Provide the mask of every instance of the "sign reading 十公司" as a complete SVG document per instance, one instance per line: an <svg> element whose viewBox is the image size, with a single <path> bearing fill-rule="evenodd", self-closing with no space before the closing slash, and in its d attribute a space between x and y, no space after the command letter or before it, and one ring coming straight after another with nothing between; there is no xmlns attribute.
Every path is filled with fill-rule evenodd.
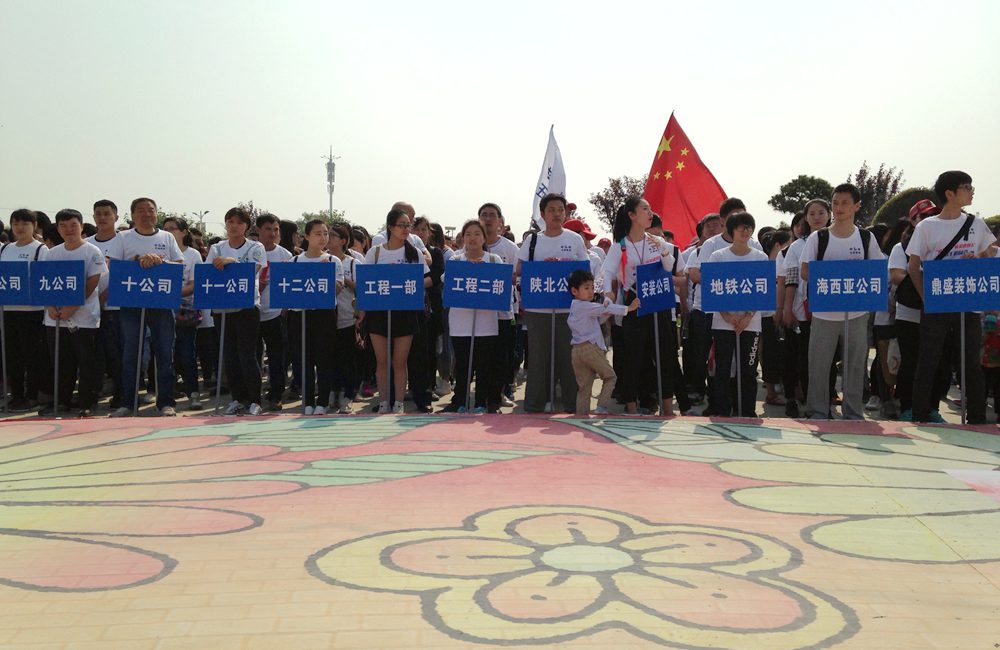
<svg viewBox="0 0 1000 650"><path fill-rule="evenodd" d="M143 269L138 262L127 260L112 260L109 267L108 290L108 305L116 307L166 309L176 309L180 308L184 266L180 264L164 263Z"/></svg>

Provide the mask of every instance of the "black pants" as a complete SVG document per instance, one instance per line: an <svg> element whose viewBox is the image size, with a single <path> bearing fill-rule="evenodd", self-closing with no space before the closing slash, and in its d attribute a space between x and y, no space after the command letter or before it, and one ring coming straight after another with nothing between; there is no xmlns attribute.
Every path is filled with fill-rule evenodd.
<svg viewBox="0 0 1000 650"><path fill-rule="evenodd" d="M980 315L971 312L962 314L942 313L924 313L921 318L920 329L920 341L913 394L913 421L925 422L937 405L938 399L933 382L918 380L934 376L943 360L950 373L950 359L943 354L947 346L949 335L959 339L960 318L965 318L965 349L958 352L965 357L966 371L967 422L971 424L985 423L985 385L980 358L981 328Z"/></svg>
<svg viewBox="0 0 1000 650"><path fill-rule="evenodd" d="M472 354L473 371L476 383L475 398L475 406L496 410L499 404L499 385L496 361L499 336L477 336ZM457 407L465 406L469 386L467 382L470 357L471 336L451 336L455 357L455 386L451 404Z"/></svg>
<svg viewBox="0 0 1000 650"><path fill-rule="evenodd" d="M360 363L360 351L356 344L356 330L353 324L346 327L337 329L334 338L333 363L331 381L331 390L344 393L347 398L354 398L358 388L358 370Z"/></svg>
<svg viewBox="0 0 1000 650"><path fill-rule="evenodd" d="M430 377L436 366L431 364L428 350L429 328L428 319L423 311L415 312L416 325L407 362L407 371L410 389L415 405L420 409L429 408L432 402ZM403 401L403 396L394 396L394 401Z"/></svg>
<svg viewBox="0 0 1000 650"><path fill-rule="evenodd" d="M782 382L783 350L778 340L776 326L773 317L762 317L761 344L761 356L762 378L765 383L777 384Z"/></svg>
<svg viewBox="0 0 1000 650"><path fill-rule="evenodd" d="M122 339L118 315L118 310L106 310L101 313L100 326L97 335L97 345L99 349L98 360L102 376L107 376L112 382L112 394L109 406L113 410L120 406L121 398L122 366Z"/></svg>
<svg viewBox="0 0 1000 650"><path fill-rule="evenodd" d="M516 327L512 319L499 319L498 324L498 337L496 345L495 361L497 365L496 373L501 389L505 390L513 385L516 371L515 357L516 335Z"/></svg>
<svg viewBox="0 0 1000 650"><path fill-rule="evenodd" d="M1000 367L983 367L983 371L985 382L989 387L994 399L994 411L997 415L997 422L1000 423L1000 397Z"/></svg>
<svg viewBox="0 0 1000 650"><path fill-rule="evenodd" d="M782 359L782 380L786 402L796 399L796 390L801 387L803 398L806 398L807 392L800 375L799 360L799 349L803 343L803 339L796 327L791 329L786 328L784 332L785 336Z"/></svg>
<svg viewBox="0 0 1000 650"><path fill-rule="evenodd" d="M685 343L684 365L684 372L689 389L693 393L703 395L707 393L708 371L708 357L711 341L711 331L712 315L699 310L692 310L689 314L688 337Z"/></svg>
<svg viewBox="0 0 1000 650"><path fill-rule="evenodd" d="M246 405L261 402L261 373L256 353L256 349L259 336L259 310L255 307L226 314L226 332L223 354L227 379L232 399Z"/></svg>
<svg viewBox="0 0 1000 650"><path fill-rule="evenodd" d="M715 379L713 383L714 399L714 414L720 416L730 416L756 417L757 380L756 375L760 337L758 332L743 331L740 335L740 357L737 361L740 367L740 384L735 389L740 391L742 403L742 412L738 410L735 396L731 394L731 384L730 379L736 344L736 332L727 330L713 330L715 345Z"/></svg>
<svg viewBox="0 0 1000 650"><path fill-rule="evenodd" d="M12 311L4 310L4 318L6 341L7 363L6 374L10 385L11 401L36 400L39 392L51 394L53 389L52 368L49 362L50 356L40 352L45 349L45 329L42 325L43 319L43 312L39 310L31 311Z"/></svg>
<svg viewBox="0 0 1000 650"><path fill-rule="evenodd" d="M79 405L81 409L93 409L96 404L102 378L98 357L97 328L79 328L72 332L66 327L60 326L59 375L58 379L60 408L70 404L79 369ZM46 331L48 342L49 358L55 363L55 327L47 326Z"/></svg>
<svg viewBox="0 0 1000 650"><path fill-rule="evenodd" d="M279 401L285 388L287 365L285 354L285 349L287 344L286 323L286 315L281 315L277 317L260 323L260 338L267 352L268 385L267 398L274 403Z"/></svg>
<svg viewBox="0 0 1000 650"><path fill-rule="evenodd" d="M674 376L678 367L676 344L676 336L670 336L669 331L674 326L673 321L668 318L660 318L658 333L654 325L654 319L652 313L639 318L634 311L623 317L622 327L624 339L627 343L627 353L624 358L623 374L619 376L618 385L619 394L625 403L638 401L642 371L647 359L655 356L655 345L654 336L658 336L660 352L660 378L665 395L669 395L673 388Z"/></svg>
<svg viewBox="0 0 1000 650"><path fill-rule="evenodd" d="M216 368L218 353L218 344L215 327L196 328L196 344L198 361L201 368L203 378L206 383L206 389L216 390L214 380L210 388L207 384L210 379L214 379L216 375Z"/></svg>
<svg viewBox="0 0 1000 650"><path fill-rule="evenodd" d="M302 311L290 311L288 315L288 331L289 351L292 358L301 364L303 377L302 396L304 406L328 406L329 394L332 389L332 369L334 362L334 352L332 332L336 331L336 311L319 309L306 311L306 342L305 361L302 360Z"/></svg>

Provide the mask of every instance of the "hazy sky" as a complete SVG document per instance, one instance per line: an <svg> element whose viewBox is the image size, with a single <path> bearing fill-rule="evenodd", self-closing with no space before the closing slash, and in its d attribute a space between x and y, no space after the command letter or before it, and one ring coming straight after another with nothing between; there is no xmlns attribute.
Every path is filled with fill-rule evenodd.
<svg viewBox="0 0 1000 650"><path fill-rule="evenodd" d="M0 0L0 219L22 206L53 212L71 206L89 214L94 199L113 198L125 212L132 197L150 195L168 212L209 211L208 222L218 224L227 207L249 200L287 219L327 207L323 156L331 144L339 159L334 206L365 227L377 226L394 200L409 200L420 212L445 225L461 225L485 201L498 202L517 233L525 229L551 123L563 153L570 197L596 227L587 197L616 175L646 175L671 110L728 194L742 197L761 225L780 219L765 203L781 184L804 172L840 183L866 160L904 169L906 186L932 183L938 172L956 167L972 173L977 190L973 210L986 217L1000 212L1000 2L670 2L375 2L207 0Z"/></svg>

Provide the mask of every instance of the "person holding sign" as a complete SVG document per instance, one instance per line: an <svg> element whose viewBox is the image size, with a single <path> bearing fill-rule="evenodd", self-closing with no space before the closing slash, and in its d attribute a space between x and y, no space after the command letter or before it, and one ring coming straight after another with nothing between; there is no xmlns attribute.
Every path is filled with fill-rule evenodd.
<svg viewBox="0 0 1000 650"><path fill-rule="evenodd" d="M389 311L363 311L359 319L365 321L376 357L376 377L379 393L379 414L404 412L403 398L408 378L407 361L417 324L418 313L413 311L396 311L392 313L392 357L391 361L394 392L390 393L389 378ZM394 208L386 216L387 236L385 243L375 245L366 252L365 264L387 264L414 263L423 265L424 281L421 291L431 284L430 271L423 257L410 241L409 236L413 223L407 213ZM390 408L390 399L394 399Z"/></svg>
<svg viewBox="0 0 1000 650"><path fill-rule="evenodd" d="M300 360L302 371L302 395L305 415L325 415L330 407L329 401L334 363L334 336L337 326L337 311L333 309L316 309L304 310L294 309L289 311L289 346L293 356L301 356L302 342L302 318L306 318L306 358ZM329 229L325 222L315 218L305 225L306 251L291 258L292 263L333 263L337 265L335 290L338 295L343 285L343 273L339 260L326 251L329 240Z"/></svg>
<svg viewBox="0 0 1000 650"><path fill-rule="evenodd" d="M107 273L107 264L103 252L96 246L82 239L83 216L79 211L71 209L59 210L55 217L56 226L65 243L50 249L47 261L83 260L84 264L85 290L85 303L81 306L46 306L45 323L50 355L55 363L56 326L62 326L68 334L69 344L60 347L59 395L66 405L58 405L60 411L67 412L77 373L79 369L79 417L91 416L96 405L102 381L102 367L98 357L97 336L100 320L100 306L98 286L103 275Z"/></svg>
<svg viewBox="0 0 1000 650"><path fill-rule="evenodd" d="M225 409L225 415L240 415L246 413L253 416L260 415L262 409L260 405L262 388L261 373L256 352L260 325L260 304L259 275L262 269L268 265L264 246L258 242L247 239L246 234L250 226L250 216L243 207L234 207L227 212L224 220L227 238L211 247L205 261L214 265L219 270L232 263L254 263L256 271L254 286L255 306L225 315L232 326L232 335L225 337L223 353L226 373L233 401Z"/></svg>
<svg viewBox="0 0 1000 650"><path fill-rule="evenodd" d="M814 312L808 342L809 363L808 378L807 409L812 419L831 419L830 399L831 383L829 370L838 346L845 345L844 336L855 343L841 353L847 368L843 378L842 418L846 420L864 420L863 386L868 353L868 311L846 312ZM833 222L831 226L811 233L801 251L800 281L809 283L809 263L815 260L820 261L875 259L885 259L876 239L855 225L855 216L861 206L861 194L855 185L847 183L835 187L832 199Z"/></svg>
<svg viewBox="0 0 1000 650"><path fill-rule="evenodd" d="M661 238L646 232L652 221L652 212L648 203L638 196L630 196L618 211L613 228L613 238L616 243L609 249L603 267L605 295L617 304L630 304L636 297L636 267L659 261L667 272L680 273L685 271L679 260L676 266L671 247ZM654 337L659 339L661 385L666 389L662 399L662 415L673 415L673 375L679 371L675 336L670 336L666 329L675 325L668 316L657 330L652 313L640 317L632 311L622 319L623 340L627 342L628 350L624 360L618 391L626 406L626 415L638 415L639 380L646 360L655 356L656 347ZM682 403L681 408L686 411L689 406Z"/></svg>
<svg viewBox="0 0 1000 650"><path fill-rule="evenodd" d="M353 412L352 403L357 392L359 380L358 368L360 364L355 300L356 282L355 268L358 263L357 259L348 253L352 242L351 228L342 224L337 224L330 227L329 243L327 249L339 262L338 275L343 275L342 288L338 288L336 304L337 318L333 347L336 352L330 389L335 393L335 401L330 404L331 409L336 407L338 413L347 414Z"/></svg>
<svg viewBox="0 0 1000 650"><path fill-rule="evenodd" d="M712 330L715 347L715 379L712 383L714 414L727 417L731 414L736 417L757 417L755 407L758 387L756 375L762 319L760 311L741 311L737 312L717 312L713 314ZM749 242L755 229L755 219L748 212L735 212L726 219L726 231L733 243L728 247L714 251L705 263L766 261L770 258L766 253L750 246ZM740 385L734 389L740 391L742 412L737 412L731 392L731 374L738 338L739 359L735 359L740 368Z"/></svg>
<svg viewBox="0 0 1000 650"><path fill-rule="evenodd" d="M498 367L495 349L498 344L498 312L489 310L450 307L448 317L450 334L455 356L455 384L451 403L440 412L465 412L468 392L472 388L468 383L471 341L475 336L475 349L473 361L476 385L475 398L475 414L499 412L502 367ZM461 231L465 249L454 254L448 262L465 261L473 263L503 264L503 260L498 255L485 251L486 232L479 220L471 220L465 223Z"/></svg>
<svg viewBox="0 0 1000 650"><path fill-rule="evenodd" d="M963 208L972 204L974 193L971 176L961 171L948 171L941 174L935 182L934 191L943 206L939 215L924 219L917 224L906 248L908 256L908 273L921 299L924 300L923 272L921 266L924 261L942 259L966 259L976 257L992 257L995 253L996 238L982 218L964 214ZM985 424L985 385L980 360L981 328L980 316L975 312L952 313L924 313L920 322L920 344L915 377L928 379L934 376L949 334L957 336L961 319L965 320L966 344L961 353L965 358L966 374L967 420L968 424ZM933 394L933 383L928 380L915 382L912 395L913 422L927 422L937 401Z"/></svg>

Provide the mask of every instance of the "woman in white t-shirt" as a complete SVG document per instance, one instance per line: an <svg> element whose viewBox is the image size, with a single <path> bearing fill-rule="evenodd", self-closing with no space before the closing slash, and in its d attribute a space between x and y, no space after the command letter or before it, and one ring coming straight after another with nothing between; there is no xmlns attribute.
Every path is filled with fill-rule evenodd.
<svg viewBox="0 0 1000 650"><path fill-rule="evenodd" d="M492 310L474 309L451 307L448 315L449 331L454 351L455 367L455 385L451 403L441 412L465 412L467 399L470 356L471 340L475 336L475 348L472 354L476 385L475 413L485 413L489 407L495 413L500 400L499 368L494 360L496 356L495 347L498 343L498 312ZM461 232L465 246L464 250L454 254L448 263L463 261L474 263L485 263L502 264L503 260L498 255L485 251L486 232L479 220L470 220L464 224Z"/></svg>
<svg viewBox="0 0 1000 650"><path fill-rule="evenodd" d="M388 337L388 311L369 311L362 312L360 317L370 335L376 358L376 376L379 392L379 404L378 413L404 413L403 397L408 377L407 360L417 324L417 313L412 311L392 311L392 349L393 393L390 393L389 378ZM423 290L430 284L429 269L423 257L407 238L413 225L408 215L400 210L390 210L386 219L388 237L385 243L374 246L366 252L365 264L386 264L413 263L422 265L424 275Z"/></svg>
<svg viewBox="0 0 1000 650"><path fill-rule="evenodd" d="M715 345L715 379L712 383L714 395L713 404L715 415L727 417L731 414L736 417L756 417L755 407L758 386L756 375L761 327L761 311L741 311L737 312L717 312L713 314L712 332ZM734 242L730 246L716 251L708 259L708 263L768 261L768 255L748 245L755 228L755 221L749 213L739 212L728 216L725 229ZM730 380L736 348L737 337L739 337L739 352L740 384L736 389L740 391L742 412L738 408L730 387Z"/></svg>
<svg viewBox="0 0 1000 650"><path fill-rule="evenodd" d="M330 408L337 408L339 413L346 414L353 412L351 404L357 392L359 376L357 370L359 363L358 332L356 315L356 273L357 259L348 253L352 242L351 231L346 225L336 224L329 228L329 241L327 249L340 263L343 274L343 287L337 295L337 307L336 332L334 336L334 363L330 389L336 394L336 404L331 403Z"/></svg>
<svg viewBox="0 0 1000 650"><path fill-rule="evenodd" d="M184 259L184 284L182 290L181 308L176 311L174 356L176 368L181 376L183 391L188 395L190 411L201 409L196 358L197 354L196 329L202 320L202 311L193 309L193 279L195 266L203 261L201 255L193 246L193 241L187 221L183 218L170 216L163 221L162 229L174 235Z"/></svg>

